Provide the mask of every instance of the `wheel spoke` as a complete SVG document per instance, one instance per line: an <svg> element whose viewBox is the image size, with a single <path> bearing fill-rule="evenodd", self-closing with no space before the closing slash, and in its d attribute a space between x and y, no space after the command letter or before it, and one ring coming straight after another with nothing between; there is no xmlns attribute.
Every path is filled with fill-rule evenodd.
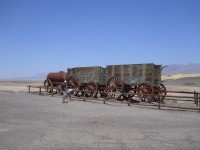
<svg viewBox="0 0 200 150"><path fill-rule="evenodd" d="M95 83L91 82L89 83L88 83L85 89L85 91L87 95L87 96L92 97L96 97L97 93L97 87Z"/></svg>
<svg viewBox="0 0 200 150"><path fill-rule="evenodd" d="M138 86L137 93L138 99L141 101L150 102L152 99L152 95L151 95L153 91L152 90L151 86L147 83L142 83Z"/></svg>
<svg viewBox="0 0 200 150"><path fill-rule="evenodd" d="M160 84L159 88L158 86L158 91L160 96L160 100L163 101L167 93L166 91L166 87L162 84Z"/></svg>
<svg viewBox="0 0 200 150"><path fill-rule="evenodd" d="M75 97L78 93L79 89L79 84L77 78L73 76L72 76L68 78L67 83L69 87L73 88L73 95L75 95Z"/></svg>
<svg viewBox="0 0 200 150"><path fill-rule="evenodd" d="M120 80L117 79L117 77L113 77L109 79L107 83L107 90L109 98L111 98L120 99L122 95L122 90L123 86Z"/></svg>

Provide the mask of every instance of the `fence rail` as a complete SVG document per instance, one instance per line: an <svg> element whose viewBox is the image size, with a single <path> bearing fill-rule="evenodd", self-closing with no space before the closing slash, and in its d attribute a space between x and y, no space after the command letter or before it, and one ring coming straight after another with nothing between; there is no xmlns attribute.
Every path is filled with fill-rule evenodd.
<svg viewBox="0 0 200 150"><path fill-rule="evenodd" d="M184 104L184 106L177 106L173 104L171 105L165 103L163 104L160 99L160 95L161 96L163 95L155 94L147 94L145 95L157 96L158 98L158 99L157 103L150 104L144 103L141 104L133 103L130 95L132 94L130 93L122 93L128 95L128 99L126 103L129 106L133 105L146 106L154 106L158 108L158 109L165 108L174 108L181 109L194 110L198 110L199 114L200 112L200 93L195 91L194 92L184 91L167 91L166 90L167 94L164 101L168 101L181 102L181 101L188 102L193 102L192 104L195 106L191 107L191 103L187 108ZM53 91L55 90L59 90L55 87L49 88L48 87L40 86L34 86L28 85L28 92L31 93L31 88L40 89L37 91L33 91L40 94L39 95L45 94L50 95L53 97L54 95L58 95ZM77 92L83 92L83 95L80 97L76 97L76 99L80 99L84 101L88 101L92 97L87 97L85 93L85 91L81 91L81 90ZM122 102L112 99L113 100L109 100L105 98L92 98L98 100L103 101L103 105L107 103L107 101L120 103ZM181 96L177 95L173 95L174 93L177 94L182 94ZM49 90L50 90L50 92L46 92ZM72 97L75 98L75 97L76 96ZM183 95L186 94L185 96ZM169 94L171 95L168 95ZM137 95L136 96L137 98Z"/></svg>

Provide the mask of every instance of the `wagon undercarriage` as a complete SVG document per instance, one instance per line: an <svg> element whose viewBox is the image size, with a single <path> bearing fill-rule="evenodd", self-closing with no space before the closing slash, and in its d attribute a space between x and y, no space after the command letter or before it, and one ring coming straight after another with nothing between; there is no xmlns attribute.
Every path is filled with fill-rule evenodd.
<svg viewBox="0 0 200 150"><path fill-rule="evenodd" d="M135 97L139 100L137 101L147 102L151 102L160 100L163 101L166 95L166 89L165 87L162 83L158 86L150 86L150 84L146 83L142 83L137 86L135 85L131 85L125 84L121 81L115 77L110 78L107 83L106 85L99 85L93 82L82 84L74 77L70 77L68 80L68 86L74 89L73 95L78 96L84 96L84 93L86 97L94 97L92 98L103 97L109 99L124 100L128 100L129 95L131 98Z"/></svg>

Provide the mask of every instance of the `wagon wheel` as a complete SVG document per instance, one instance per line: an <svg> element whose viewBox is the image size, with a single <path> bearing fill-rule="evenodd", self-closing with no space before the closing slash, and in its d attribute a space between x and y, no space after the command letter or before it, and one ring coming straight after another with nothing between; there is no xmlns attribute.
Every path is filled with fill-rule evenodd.
<svg viewBox="0 0 200 150"><path fill-rule="evenodd" d="M137 89L137 95L139 100L141 101L150 102L152 100L153 96L151 94L153 93L153 89L151 87L148 83L143 83L139 84L139 85Z"/></svg>
<svg viewBox="0 0 200 150"><path fill-rule="evenodd" d="M155 95L156 93L155 99L158 100L159 100L160 97L160 100L162 103L167 93L166 86L165 88L164 84L161 83L159 86L156 86L156 88L155 92L156 90Z"/></svg>
<svg viewBox="0 0 200 150"><path fill-rule="evenodd" d="M108 80L107 84L106 88L107 86L107 90L108 96L110 98L114 98L119 100L120 99L122 95L123 83L116 77L112 77Z"/></svg>
<svg viewBox="0 0 200 150"><path fill-rule="evenodd" d="M50 92L48 93L52 92L53 88L53 85L50 79L46 79L44 82L44 85L46 92Z"/></svg>
<svg viewBox="0 0 200 150"><path fill-rule="evenodd" d="M70 77L69 77L67 81L68 87L69 87L73 88L73 95L77 96L76 95L78 94L79 90L79 86L78 79L76 77L72 76Z"/></svg>
<svg viewBox="0 0 200 150"><path fill-rule="evenodd" d="M91 83L88 83L85 89L85 92L87 96L92 97L96 97L97 95L97 85L93 82L89 82Z"/></svg>

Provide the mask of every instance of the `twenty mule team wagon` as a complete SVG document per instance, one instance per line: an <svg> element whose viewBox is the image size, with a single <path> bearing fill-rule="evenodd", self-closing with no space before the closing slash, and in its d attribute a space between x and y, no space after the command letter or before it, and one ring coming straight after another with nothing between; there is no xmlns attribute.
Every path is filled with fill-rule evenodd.
<svg viewBox="0 0 200 150"><path fill-rule="evenodd" d="M104 68L100 66L84 67L69 68L67 73L61 72L58 73L58 76L60 76L59 81L54 78L53 82L47 75L46 83L51 81L51 86L57 86L59 90L60 77L62 81L67 80L68 86L74 89L74 96L82 96L84 95L90 97L99 97L114 98L118 100L128 99L128 96L132 97L136 96L139 101L151 102L151 101L160 99L162 102L166 95L166 90L165 86L161 82L161 74L162 66L151 63L149 64L138 64L116 65L108 65ZM48 86L47 84L44 86Z"/></svg>

